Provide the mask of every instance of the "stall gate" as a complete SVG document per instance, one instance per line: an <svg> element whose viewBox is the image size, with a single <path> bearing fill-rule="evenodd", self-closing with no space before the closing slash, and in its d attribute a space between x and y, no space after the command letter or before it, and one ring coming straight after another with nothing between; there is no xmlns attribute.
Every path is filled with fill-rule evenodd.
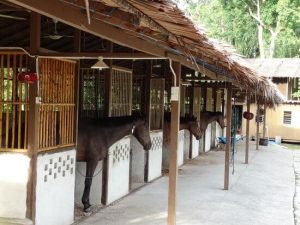
<svg viewBox="0 0 300 225"><path fill-rule="evenodd" d="M102 203L109 204L129 193L130 187L130 179L131 147L130 136L125 137L112 145L109 149L106 168L107 173L102 176L106 176L106 180L105 187L106 193L102 192L106 198ZM131 115L132 111L132 70L115 66L111 67L111 83L109 105L109 116L114 117Z"/></svg>
<svg viewBox="0 0 300 225"><path fill-rule="evenodd" d="M205 132L204 149L205 152L210 150L211 149L211 145L212 129L212 124L209 124ZM206 103L206 107L207 111L212 111L212 90L211 88L207 88L207 92L206 96L207 98Z"/></svg>
<svg viewBox="0 0 300 225"><path fill-rule="evenodd" d="M193 115L196 116L198 121L202 120L201 119L200 117L201 107L201 88L199 87L194 87L194 98L193 111ZM192 159L198 156L199 155L200 145L200 141L198 140L193 136L192 139L192 146L190 154L190 158Z"/></svg>
<svg viewBox="0 0 300 225"><path fill-rule="evenodd" d="M164 100L165 80L160 78L152 78L150 84L150 135L152 143L152 148L146 153L147 155L146 175L145 177L147 182L152 181L152 180L161 176L162 160L162 156L163 134L162 129L163 131L164 113Z"/></svg>
<svg viewBox="0 0 300 225"><path fill-rule="evenodd" d="M216 101L216 111L217 111L221 112L222 110L222 90L218 89L220 90L217 90ZM216 123L216 138L223 136L223 131L221 127Z"/></svg>
<svg viewBox="0 0 300 225"><path fill-rule="evenodd" d="M104 114L105 79L103 71L98 69L86 68L80 68L80 81L79 94L80 92L79 101L80 101L79 108L79 120L82 118L92 118L94 119L103 118ZM99 161L94 173L93 182L91 187L90 198L91 204L95 205L101 205L102 191L102 181L103 161ZM75 196L75 202L81 206L81 198L84 190L84 186L86 170L86 162L76 162L76 173Z"/></svg>
<svg viewBox="0 0 300 225"><path fill-rule="evenodd" d="M39 135L38 139L39 145L39 153L37 159L37 168L35 206L36 206L35 221L35 225L68 224L72 223L74 216L74 201L75 179L75 164L76 160L75 139L75 68L76 64L74 61L46 58L40 58L38 61L39 87L38 96L40 102L38 104Z"/></svg>

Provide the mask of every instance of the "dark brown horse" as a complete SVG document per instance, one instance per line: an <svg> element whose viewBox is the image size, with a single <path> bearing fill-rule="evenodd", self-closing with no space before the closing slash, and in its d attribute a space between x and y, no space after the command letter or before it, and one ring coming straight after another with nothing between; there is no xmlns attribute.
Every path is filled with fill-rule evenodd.
<svg viewBox="0 0 300 225"><path fill-rule="evenodd" d="M208 124L210 124L212 122L217 121L221 128L223 129L225 126L224 117L222 112L218 112L204 111L205 112L201 112L200 117L200 127L201 137L207 128Z"/></svg>
<svg viewBox="0 0 300 225"><path fill-rule="evenodd" d="M187 116L185 117L180 117L180 123L179 130L181 130L185 129L189 130L191 134L192 134L197 138L195 139L199 140L202 134L200 128L200 124L196 117L192 116L192 117ZM170 121L171 117L170 113L166 113L164 118L164 122L163 137L164 142L168 142L169 141L170 127Z"/></svg>
<svg viewBox="0 0 300 225"><path fill-rule="evenodd" d="M127 116L125 117L112 117L99 120L93 120L89 119L81 120L78 125L78 133L77 156L77 161L87 162L85 184L84 192L82 198L82 202L84 206L84 211L89 212L91 208L89 198L93 175L96 167L99 161L105 159L107 156L109 147L122 138L127 135L133 134L141 144L145 150L150 150L151 146L151 141L150 137L149 130L146 123L144 119L140 117Z"/></svg>

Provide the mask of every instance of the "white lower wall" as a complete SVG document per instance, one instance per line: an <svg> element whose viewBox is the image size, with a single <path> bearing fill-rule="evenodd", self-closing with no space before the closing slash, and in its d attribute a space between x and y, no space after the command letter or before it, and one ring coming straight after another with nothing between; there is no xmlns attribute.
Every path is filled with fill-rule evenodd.
<svg viewBox="0 0 300 225"><path fill-rule="evenodd" d="M200 141L198 140L193 136L192 139L192 155L191 153L192 159L198 156L199 154Z"/></svg>
<svg viewBox="0 0 300 225"><path fill-rule="evenodd" d="M177 158L178 166L179 166L183 165L184 153L184 130L180 130L178 134L178 141ZM163 151L162 158L163 156L162 163L164 169L169 169L169 165L170 149L170 143L164 143L163 147Z"/></svg>
<svg viewBox="0 0 300 225"><path fill-rule="evenodd" d="M109 204L124 196L129 193L129 185L130 163L129 165L130 159L130 138L129 136L120 140L114 144L109 148L108 161L108 169L107 192L107 204Z"/></svg>
<svg viewBox="0 0 300 225"><path fill-rule="evenodd" d="M222 129L217 123L216 128L216 137L222 137L223 136Z"/></svg>
<svg viewBox="0 0 300 225"><path fill-rule="evenodd" d="M184 140L185 142L184 135L184 130L180 130L178 136L178 166L180 166L184 164Z"/></svg>
<svg viewBox="0 0 300 225"><path fill-rule="evenodd" d="M102 179L103 165L103 161L99 161L97 166L95 170L90 193L90 203L93 205L101 205L102 189ZM76 171L75 192L75 200L77 203L81 203L81 199L83 194L84 189L84 185L86 173L86 162L76 162Z"/></svg>
<svg viewBox="0 0 300 225"><path fill-rule="evenodd" d="M215 142L216 138L216 127L217 125L215 121L211 123L211 146L213 149L216 145L215 143L216 141Z"/></svg>
<svg viewBox="0 0 300 225"><path fill-rule="evenodd" d="M152 146L149 152L148 153L148 178L147 182L149 182L156 178L160 177L161 176L162 162L162 152L163 136L163 132L161 131L151 131L150 134L151 139L152 143Z"/></svg>
<svg viewBox="0 0 300 225"><path fill-rule="evenodd" d="M131 135L130 138L130 144L132 156L131 161L131 188L135 188L139 186L144 183L144 178L145 172L144 174L145 169L145 165L146 161L145 152L143 148L143 147L133 135Z"/></svg>
<svg viewBox="0 0 300 225"><path fill-rule="evenodd" d="M36 192L36 210L35 225L68 225L73 222L74 214L74 202L75 180L75 173L76 151L74 150L67 151L56 153L47 153L38 155L37 160L37 169Z"/></svg>
<svg viewBox="0 0 300 225"><path fill-rule="evenodd" d="M190 145L190 134L189 130L184 130L184 160L188 160L189 159Z"/></svg>
<svg viewBox="0 0 300 225"><path fill-rule="evenodd" d="M211 148L211 125L210 123L207 127L206 131L205 132L205 149L204 147L205 152L209 151Z"/></svg>
<svg viewBox="0 0 300 225"><path fill-rule="evenodd" d="M24 219L26 216L26 209L27 187L28 177L30 165L30 161L29 157L21 154L13 153L1 153L0 156L0 217L9 218L13 218Z"/></svg>

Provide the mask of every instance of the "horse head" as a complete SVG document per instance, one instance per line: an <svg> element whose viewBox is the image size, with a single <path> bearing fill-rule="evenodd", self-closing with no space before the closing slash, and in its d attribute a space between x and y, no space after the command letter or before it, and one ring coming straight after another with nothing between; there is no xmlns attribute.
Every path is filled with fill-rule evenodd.
<svg viewBox="0 0 300 225"><path fill-rule="evenodd" d="M144 148L144 150L150 150L152 146L149 129L147 125L147 123L144 118L141 117L137 119L134 125L133 134L140 143Z"/></svg>
<svg viewBox="0 0 300 225"><path fill-rule="evenodd" d="M217 121L221 128L223 129L225 127L224 116L222 112L215 112L218 114L217 117Z"/></svg>
<svg viewBox="0 0 300 225"><path fill-rule="evenodd" d="M197 119L196 117L192 116L188 118L189 129L190 133L192 133L196 138L198 141L201 137L202 133L200 127L200 123Z"/></svg>

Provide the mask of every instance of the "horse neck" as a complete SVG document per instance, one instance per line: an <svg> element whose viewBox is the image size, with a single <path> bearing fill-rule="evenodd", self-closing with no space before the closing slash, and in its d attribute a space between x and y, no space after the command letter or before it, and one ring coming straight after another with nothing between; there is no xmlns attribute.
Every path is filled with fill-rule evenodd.
<svg viewBox="0 0 300 225"><path fill-rule="evenodd" d="M205 118L202 117L200 118L201 128L205 130L210 123L217 120L218 116L219 115L215 115L207 114L208 116Z"/></svg>
<svg viewBox="0 0 300 225"><path fill-rule="evenodd" d="M181 130L185 129L190 130L190 126L189 122L184 122L186 123L180 123L179 130Z"/></svg>
<svg viewBox="0 0 300 225"><path fill-rule="evenodd" d="M113 144L121 139L125 136L130 135L134 126L134 122L132 122L130 123L114 127L109 129L109 131L107 133L108 140L107 141L108 147L112 146Z"/></svg>

